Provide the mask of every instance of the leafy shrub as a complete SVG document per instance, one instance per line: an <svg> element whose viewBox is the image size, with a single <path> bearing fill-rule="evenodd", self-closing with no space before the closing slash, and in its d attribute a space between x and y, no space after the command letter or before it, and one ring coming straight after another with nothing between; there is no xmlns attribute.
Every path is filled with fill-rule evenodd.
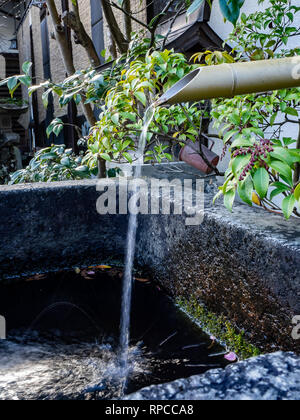
<svg viewBox="0 0 300 420"><path fill-rule="evenodd" d="M43 149L36 153L34 157L26 168L15 172L11 176L10 184L38 182L47 182L69 180L78 180L84 178L89 178L95 174L86 166L81 164L82 162L82 156L77 157L73 154L72 149L66 149L66 146L62 145L53 145L53 146Z"/></svg>
<svg viewBox="0 0 300 420"><path fill-rule="evenodd" d="M112 68L99 73L92 69L77 72L60 84L55 84L50 81L29 88L31 94L36 90L42 88L46 90L43 95L44 105L48 106L48 97L50 93L58 94L60 106L63 107L73 100L78 104L81 102L92 103L100 109L100 117L96 125L91 131L88 142L88 152L82 161L92 170L96 170L99 156L108 161L116 163L128 162L132 163L137 146L137 140L143 128L143 117L147 107L166 90L199 65L190 63L185 56L168 50L162 51L149 49L150 39L145 39L141 42L139 34L134 34L128 55L124 55L115 62ZM149 129L148 142L145 153L145 162L160 162L164 159L173 160L174 145L178 144L183 146L190 140L195 141L201 130L203 117L209 114L197 104L186 104L184 105L175 105L169 108L156 108L153 122ZM62 120L55 119L47 129L47 134L59 134L63 127Z"/></svg>
<svg viewBox="0 0 300 420"><path fill-rule="evenodd" d="M149 51L146 55L131 62L128 68L123 69L121 78L107 93L97 126L92 130L89 142L89 151L85 159L89 165L95 166L97 154L109 161L119 162L126 161L132 163L134 152L137 146L137 140L143 128L143 117L146 109L161 92L167 90L195 67L188 62L184 55L166 50L162 52L156 51ZM183 145L189 140L194 140L199 134L203 112L196 104L187 104L183 106L177 105L167 108L156 108L154 119L149 128L145 153L145 162L152 161L160 162L164 159L173 160L172 154L166 151L169 147L165 140L169 140L173 145L177 143Z"/></svg>

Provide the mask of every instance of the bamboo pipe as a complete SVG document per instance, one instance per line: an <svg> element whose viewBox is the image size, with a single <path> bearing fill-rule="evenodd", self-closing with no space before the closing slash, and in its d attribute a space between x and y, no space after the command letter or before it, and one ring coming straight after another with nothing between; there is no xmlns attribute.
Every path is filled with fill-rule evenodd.
<svg viewBox="0 0 300 420"><path fill-rule="evenodd" d="M291 58L276 59L247 62L201 67L193 71L178 82L156 101L155 106L170 104L182 103L217 98L231 98L237 95L260 93L287 88L300 87L300 78L296 70L300 63L299 57L289 57Z"/></svg>

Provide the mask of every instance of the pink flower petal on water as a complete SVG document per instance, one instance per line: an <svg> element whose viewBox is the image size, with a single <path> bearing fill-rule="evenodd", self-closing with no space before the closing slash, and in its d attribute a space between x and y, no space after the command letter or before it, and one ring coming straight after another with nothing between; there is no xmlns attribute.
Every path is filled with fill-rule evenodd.
<svg viewBox="0 0 300 420"><path fill-rule="evenodd" d="M87 274L90 275L95 275L95 272L93 271L88 271Z"/></svg>
<svg viewBox="0 0 300 420"><path fill-rule="evenodd" d="M230 353L224 356L226 360L227 360L231 362L235 362L238 358L236 354L232 352L230 352Z"/></svg>

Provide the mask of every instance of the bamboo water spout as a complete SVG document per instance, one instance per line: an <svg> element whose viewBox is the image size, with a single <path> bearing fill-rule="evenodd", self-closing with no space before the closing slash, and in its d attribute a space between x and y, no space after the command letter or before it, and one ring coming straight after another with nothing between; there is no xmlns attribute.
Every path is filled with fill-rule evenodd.
<svg viewBox="0 0 300 420"><path fill-rule="evenodd" d="M172 104L218 98L231 98L237 95L260 93L287 88L300 87L300 76L297 71L300 63L299 57L291 57L289 58L277 59L248 62L202 67L191 72L178 82L163 95L155 104L157 106L161 105Z"/></svg>

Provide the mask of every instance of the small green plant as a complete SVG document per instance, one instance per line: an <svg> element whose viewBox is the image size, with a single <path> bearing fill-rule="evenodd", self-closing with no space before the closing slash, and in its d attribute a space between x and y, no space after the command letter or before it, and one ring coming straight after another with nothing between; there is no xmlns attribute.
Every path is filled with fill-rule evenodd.
<svg viewBox="0 0 300 420"><path fill-rule="evenodd" d="M17 171L11 175L11 179L9 184L41 182L48 182L68 180L77 180L85 178L89 178L95 175L88 167L82 164L82 156L75 156L72 151L72 149L66 149L66 146L62 145L52 145L52 146L41 150L35 154L34 158L30 162L28 166L24 169Z"/></svg>
<svg viewBox="0 0 300 420"><path fill-rule="evenodd" d="M0 98L0 106L3 105L13 105L19 107L26 105L28 105L28 103L27 102L22 100L23 99L11 98Z"/></svg>

